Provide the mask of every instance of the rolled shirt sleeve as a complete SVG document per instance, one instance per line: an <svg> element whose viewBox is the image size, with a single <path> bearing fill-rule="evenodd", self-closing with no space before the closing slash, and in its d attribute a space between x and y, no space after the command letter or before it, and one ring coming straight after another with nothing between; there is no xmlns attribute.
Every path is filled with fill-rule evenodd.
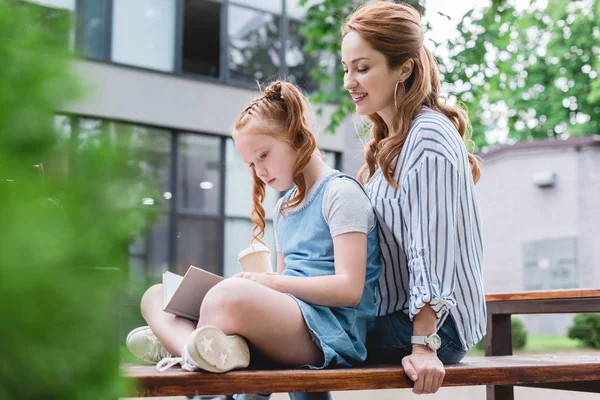
<svg viewBox="0 0 600 400"><path fill-rule="evenodd" d="M423 155L407 174L401 186L403 200L400 205L403 218L403 239L408 263L410 295L409 302L409 316L412 320L428 302L436 314L438 329L442 325L451 308L456 306L455 292L456 262L457 217L458 175L456 169L450 160L442 156L431 153Z"/></svg>

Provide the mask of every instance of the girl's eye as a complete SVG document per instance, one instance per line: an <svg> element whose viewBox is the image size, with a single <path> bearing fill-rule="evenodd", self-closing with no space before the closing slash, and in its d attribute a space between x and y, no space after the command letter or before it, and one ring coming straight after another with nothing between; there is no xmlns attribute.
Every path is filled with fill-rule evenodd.
<svg viewBox="0 0 600 400"><path fill-rule="evenodd" d="M247 166L251 169L254 168L254 164L252 163L251 163Z"/></svg>
<svg viewBox="0 0 600 400"><path fill-rule="evenodd" d="M348 70L343 70L343 74L347 74L348 72Z"/></svg>
<svg viewBox="0 0 600 400"><path fill-rule="evenodd" d="M267 155L267 153L262 153L264 154L261 154L260 158L263 159L265 159Z"/></svg>
<svg viewBox="0 0 600 400"><path fill-rule="evenodd" d="M362 73L367 71L368 69L369 68L364 68L362 69L357 69L358 72Z"/></svg>

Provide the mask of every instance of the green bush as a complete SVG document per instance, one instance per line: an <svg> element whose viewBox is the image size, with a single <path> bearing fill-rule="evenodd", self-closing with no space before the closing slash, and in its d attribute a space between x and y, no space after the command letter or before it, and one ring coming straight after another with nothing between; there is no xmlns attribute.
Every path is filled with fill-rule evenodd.
<svg viewBox="0 0 600 400"><path fill-rule="evenodd" d="M71 18L67 12L49 10L35 4L14 0L0 0L0 352L4 361L0 364L0 399L35 399L89 400L123 397L124 393L119 374L119 352L117 319L119 290L127 267L127 248L132 238L148 225L153 216L138 208L142 197L155 197L151 183L141 173L131 150L114 143L115 138L101 133L93 137L80 137L74 132L64 131L60 134L54 129L55 113L80 97L81 89L72 73L71 56L67 48ZM44 164L46 174L42 179L34 165Z"/></svg>
<svg viewBox="0 0 600 400"><path fill-rule="evenodd" d="M595 349L600 349L600 314L579 314L574 317L574 325L569 328L568 333L568 337L582 341L586 346Z"/></svg>
<svg viewBox="0 0 600 400"><path fill-rule="evenodd" d="M528 334L524 325L522 321L519 318L513 317L511 318L512 338L512 345L513 349L522 349L526 346ZM483 339L475 345L474 348L484 352L484 339Z"/></svg>

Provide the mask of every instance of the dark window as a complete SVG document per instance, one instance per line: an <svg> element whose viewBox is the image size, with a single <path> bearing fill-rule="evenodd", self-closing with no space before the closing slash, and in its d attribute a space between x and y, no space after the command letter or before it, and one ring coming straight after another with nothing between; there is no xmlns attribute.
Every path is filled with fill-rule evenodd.
<svg viewBox="0 0 600 400"><path fill-rule="evenodd" d="M278 74L281 62L280 57L281 42L279 25L280 21L280 16L268 13L231 5L228 10L228 29L229 45L228 54L230 78L234 80L245 81L253 83L257 80L264 81Z"/></svg>
<svg viewBox="0 0 600 400"><path fill-rule="evenodd" d="M208 217L186 216L179 215L177 219L177 225L178 229L177 238L177 273L183 276L191 264L217 274L221 274L222 224L222 219L215 217Z"/></svg>
<svg viewBox="0 0 600 400"><path fill-rule="evenodd" d="M78 26L79 48L80 53L87 57L103 59L107 57L106 50L106 40L107 2L104 0L80 0L78 12Z"/></svg>
<svg viewBox="0 0 600 400"><path fill-rule="evenodd" d="M177 203L178 211L184 211L207 214L218 215L220 208L220 186L221 175L220 171L221 139L216 137L205 136L194 134L180 134L179 139L179 146L180 153L179 157Z"/></svg>
<svg viewBox="0 0 600 400"><path fill-rule="evenodd" d="M183 37L182 52L182 71L185 72L217 77L219 76L220 56L220 44L221 4L217 2L204 0L185 0L184 5Z"/></svg>

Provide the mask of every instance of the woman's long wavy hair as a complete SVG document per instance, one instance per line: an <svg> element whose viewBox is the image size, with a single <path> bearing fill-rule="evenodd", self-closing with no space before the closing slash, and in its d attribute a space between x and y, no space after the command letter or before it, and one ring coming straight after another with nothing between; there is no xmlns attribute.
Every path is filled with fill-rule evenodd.
<svg viewBox="0 0 600 400"><path fill-rule="evenodd" d="M261 96L254 99L239 116L235 124L233 136L243 133L253 133L268 134L287 143L295 149L298 155L293 172L293 181L297 190L293 197L282 204L281 211L294 207L301 203L307 193L306 183L303 173L317 147L315 135L311 129L305 115L307 100L298 87L291 83L277 80L269 84L264 90ZM253 242L257 241L262 242L265 229L265 213L263 205L266 194L266 184L257 176L256 171L252 168L253 184L252 196L253 200L253 208L250 216L255 225L253 229ZM274 131L255 131L249 123L254 118L274 123L281 128Z"/></svg>
<svg viewBox="0 0 600 400"><path fill-rule="evenodd" d="M377 113L367 116L372 123L370 131L371 139L365 147L364 154L366 162L358 173L358 179L364 184L370 180L379 165L386 180L392 187L397 187L394 177L395 158L399 155L407 138L414 118L424 105L447 116L458 131L466 144L470 144L469 134L470 128L467 114L463 109L443 104L440 100L440 81L437 64L431 53L423 45L424 37L421 26L420 15L414 8L405 4L396 4L382 1L365 5L356 10L348 19L342 27L342 38L350 31L356 31L371 47L385 55L389 69L397 69L411 58L415 61L412 73L404 83L405 95L398 97L397 111L392 122L391 134L382 118ZM474 182L478 182L480 175L480 167L476 157L469 152L468 156Z"/></svg>

